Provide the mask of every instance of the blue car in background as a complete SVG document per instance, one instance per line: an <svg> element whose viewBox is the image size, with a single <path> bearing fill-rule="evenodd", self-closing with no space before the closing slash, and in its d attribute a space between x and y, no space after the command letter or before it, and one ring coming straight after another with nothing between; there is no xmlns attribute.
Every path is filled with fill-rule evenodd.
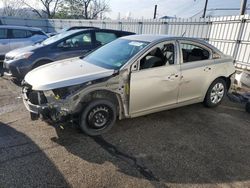
<svg viewBox="0 0 250 188"><path fill-rule="evenodd" d="M48 38L47 34L42 30L39 28L29 27L19 26L5 25L1 25L0 28L0 59L3 60L6 53L7 53L12 50L34 44L38 42L42 42L44 40Z"/></svg>
<svg viewBox="0 0 250 188"><path fill-rule="evenodd" d="M6 76L13 77L17 80L22 80L27 73L31 70L42 65L46 64L51 62L74 57L82 56L87 53L120 37L131 35L135 34L135 33L123 31L103 29L93 28L88 28L90 29L72 30L63 32L47 39L41 43L26 47L14 50L6 54L3 66L3 71Z"/></svg>

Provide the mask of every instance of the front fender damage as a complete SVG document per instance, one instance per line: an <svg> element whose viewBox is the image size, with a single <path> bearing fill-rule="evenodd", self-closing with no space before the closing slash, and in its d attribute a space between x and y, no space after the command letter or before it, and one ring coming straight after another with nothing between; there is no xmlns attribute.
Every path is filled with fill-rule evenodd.
<svg viewBox="0 0 250 188"><path fill-rule="evenodd" d="M63 98L63 93L58 94L54 91L32 91L31 87L25 86L22 93L24 103L27 109L32 113L40 114L46 119L50 119L56 122L63 121L69 117L75 116L79 115L84 108L84 105L92 99L90 96L97 96L91 94L96 93L102 93L101 97L107 97L105 93L106 91L115 95L118 103L119 111L119 120L129 116L128 112L129 98L129 74L127 70L124 70L120 72L108 77L88 82L82 85L78 90L71 93L70 88L67 90L70 94Z"/></svg>

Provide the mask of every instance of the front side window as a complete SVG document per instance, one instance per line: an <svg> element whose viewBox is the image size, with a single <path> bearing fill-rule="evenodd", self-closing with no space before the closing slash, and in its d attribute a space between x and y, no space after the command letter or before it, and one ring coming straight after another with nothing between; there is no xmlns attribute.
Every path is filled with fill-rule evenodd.
<svg viewBox="0 0 250 188"><path fill-rule="evenodd" d="M12 29L12 38L27 38L27 34L26 30L16 29Z"/></svg>
<svg viewBox="0 0 250 188"><path fill-rule="evenodd" d="M206 60L210 58L210 55L209 51L197 45L186 43L181 43L181 48L183 60L183 63L185 63L197 61Z"/></svg>
<svg viewBox="0 0 250 188"><path fill-rule="evenodd" d="M175 51L174 44L170 43L166 44L163 44L159 45L151 50L147 55L142 58L140 62L140 69L146 69L151 68L158 67L166 65L173 65L175 61Z"/></svg>
<svg viewBox="0 0 250 188"><path fill-rule="evenodd" d="M143 49L149 44L148 42L136 41L129 40L123 39L118 39L100 48L84 58L87 62L106 68L110 69L114 69L118 70L119 69L124 65L133 57L139 52Z"/></svg>
<svg viewBox="0 0 250 188"><path fill-rule="evenodd" d="M82 33L84 34L77 35L65 40L66 41L61 42L58 46L58 47L67 48L82 48L86 46L88 46L92 44L91 33Z"/></svg>
<svg viewBox="0 0 250 188"><path fill-rule="evenodd" d="M0 39L7 39L7 29L0 29Z"/></svg>
<svg viewBox="0 0 250 188"><path fill-rule="evenodd" d="M42 42L44 43L41 44L45 45L49 45L61 40L64 38L68 37L74 33L76 31L68 31L66 32L60 33L49 38Z"/></svg>
<svg viewBox="0 0 250 188"><path fill-rule="evenodd" d="M96 41L102 45L106 44L116 39L117 37L114 33L100 32L96 32Z"/></svg>
<svg viewBox="0 0 250 188"><path fill-rule="evenodd" d="M26 37L29 38L27 37L32 37L33 33L32 32L27 30L26 33Z"/></svg>

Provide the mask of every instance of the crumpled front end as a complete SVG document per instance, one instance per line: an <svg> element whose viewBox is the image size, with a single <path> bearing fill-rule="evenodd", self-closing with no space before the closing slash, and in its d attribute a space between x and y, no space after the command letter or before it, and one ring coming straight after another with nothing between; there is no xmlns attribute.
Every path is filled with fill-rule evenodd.
<svg viewBox="0 0 250 188"><path fill-rule="evenodd" d="M72 103L70 106L71 97L66 88L58 89L59 90L43 91L36 91L32 90L31 86L25 86L23 87L22 92L23 103L28 111L33 114L42 115L43 119L49 119L55 122L61 121L65 121L66 117L75 113L73 109L74 105ZM67 97L65 96L63 95L67 95Z"/></svg>

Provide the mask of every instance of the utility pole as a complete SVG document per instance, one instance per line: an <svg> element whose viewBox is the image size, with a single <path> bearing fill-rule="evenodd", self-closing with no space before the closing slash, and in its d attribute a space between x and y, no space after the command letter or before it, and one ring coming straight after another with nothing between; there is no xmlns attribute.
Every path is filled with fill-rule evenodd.
<svg viewBox="0 0 250 188"><path fill-rule="evenodd" d="M205 18L206 14L207 7L208 1L209 0L206 0L205 3L205 5L203 13L202 18Z"/></svg>
<svg viewBox="0 0 250 188"><path fill-rule="evenodd" d="M154 17L152 18L156 19L157 11L157 5L155 5L154 13Z"/></svg>
<svg viewBox="0 0 250 188"><path fill-rule="evenodd" d="M240 15L244 15L246 10L247 0L242 0L241 3Z"/></svg>

